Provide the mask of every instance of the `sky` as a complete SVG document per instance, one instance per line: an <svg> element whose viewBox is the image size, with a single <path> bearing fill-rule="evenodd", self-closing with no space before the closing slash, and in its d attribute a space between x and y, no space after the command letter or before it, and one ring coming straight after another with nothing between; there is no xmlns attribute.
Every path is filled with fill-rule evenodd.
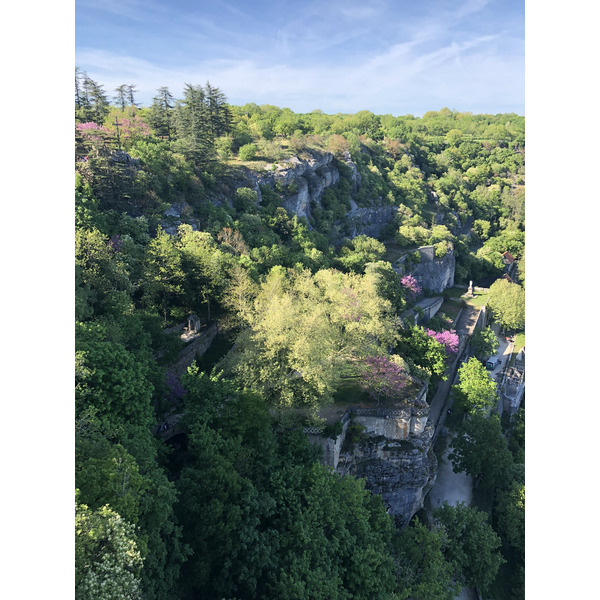
<svg viewBox="0 0 600 600"><path fill-rule="evenodd" d="M212 84L222 89L231 104L242 105L251 102L289 108L298 113L319 109L330 114L369 110L377 114L422 116L425 112L447 107L453 110L495 114L509 112L524 114L525 16L524 0L339 0L301 2L284 0L173 1L141 0L75 0L75 64L101 85L111 98L120 84L136 84L136 100L148 107L159 86L167 86L176 98L181 97L184 84Z"/></svg>

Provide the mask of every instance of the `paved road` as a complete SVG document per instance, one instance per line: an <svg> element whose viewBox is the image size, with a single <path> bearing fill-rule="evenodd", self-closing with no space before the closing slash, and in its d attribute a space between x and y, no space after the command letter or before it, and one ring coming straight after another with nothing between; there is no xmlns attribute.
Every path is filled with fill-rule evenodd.
<svg viewBox="0 0 600 600"><path fill-rule="evenodd" d="M450 438L448 438L448 446L439 460L438 472L435 484L429 493L430 505L433 510L442 505L444 501L451 505L455 505L459 502L463 502L467 505L470 505L472 497L472 477L464 473L454 473L452 469L452 464L447 455L452 451L449 446Z"/></svg>

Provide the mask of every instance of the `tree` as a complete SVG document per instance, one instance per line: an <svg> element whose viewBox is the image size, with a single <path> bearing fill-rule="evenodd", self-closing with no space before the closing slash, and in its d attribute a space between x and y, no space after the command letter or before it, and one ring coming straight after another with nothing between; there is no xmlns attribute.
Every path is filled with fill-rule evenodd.
<svg viewBox="0 0 600 600"><path fill-rule="evenodd" d="M359 235L352 240L352 249L345 246L341 249L340 263L347 269L358 273L363 272L367 263L379 261L382 259L386 251L384 244L373 238L363 235Z"/></svg>
<svg viewBox="0 0 600 600"><path fill-rule="evenodd" d="M220 366L228 374L235 375L247 387L265 395L272 402L282 405L307 404L312 406L328 401L355 360L365 356L381 354L392 345L396 335L390 303L380 298L377 292L377 279L371 275L344 274L333 270L321 270L313 276L308 270L298 271L274 267L266 277L247 316L250 328L240 334L234 351L224 359Z"/></svg>
<svg viewBox="0 0 600 600"><path fill-rule="evenodd" d="M495 407L498 401L497 386L486 369L477 358L472 357L466 362L462 363L458 371L459 383L452 388L459 408L470 414L478 412L486 411Z"/></svg>
<svg viewBox="0 0 600 600"><path fill-rule="evenodd" d="M94 512L84 504L77 503L75 519L75 582L76 598L83 600L109 600L122 599L141 600L142 594L140 579L140 571L143 561L137 542L135 527L108 506L104 506Z"/></svg>
<svg viewBox="0 0 600 600"><path fill-rule="evenodd" d="M399 332L400 336L398 344L394 352L405 358L412 364L425 371L425 374L434 380L440 378L443 374L446 368L446 362L447 354L444 345L438 341L433 337L429 336L423 328L415 325L415 326L401 328Z"/></svg>
<svg viewBox="0 0 600 600"><path fill-rule="evenodd" d="M525 323L525 293L522 287L505 279L499 279L490 286L490 294L488 304L493 313L495 319L505 328L511 330L523 330Z"/></svg>
<svg viewBox="0 0 600 600"><path fill-rule="evenodd" d="M476 358L483 362L496 353L499 347L499 341L494 331L488 326L483 329L476 328L470 340L471 348Z"/></svg>
<svg viewBox="0 0 600 600"><path fill-rule="evenodd" d="M191 225L184 224L179 227L178 232L177 246L181 252L182 269L185 274L186 288L192 299L192 305L207 304L207 320L211 322L211 300L219 298L227 285L228 255L219 250L211 235L207 232L193 231Z"/></svg>
<svg viewBox="0 0 600 600"><path fill-rule="evenodd" d="M254 160L257 153L257 149L256 145L252 143L248 143L240 147L238 152L238 156L241 161L249 161Z"/></svg>
<svg viewBox="0 0 600 600"><path fill-rule="evenodd" d="M230 130L231 115L228 107L226 95L219 88L211 86L207 80L205 91L209 126L213 140L226 134Z"/></svg>
<svg viewBox="0 0 600 600"><path fill-rule="evenodd" d="M109 110L109 103L103 88L104 86L99 84L95 81L88 77L84 71L82 85L81 104L80 121L93 121L99 125L102 124Z"/></svg>
<svg viewBox="0 0 600 600"><path fill-rule="evenodd" d="M180 296L183 292L184 273L182 269L182 258L179 250L170 236L159 226L156 236L149 244L144 267L144 273L143 286L145 294L146 303L152 305L157 300L161 302L165 327L167 322L168 309L170 301Z"/></svg>
<svg viewBox="0 0 600 600"><path fill-rule="evenodd" d="M184 91L184 98L178 101L175 110L175 122L177 133L177 148L189 159L198 164L204 164L212 158L214 147L214 138L211 132L205 92L202 86L197 85L185 84Z"/></svg>
<svg viewBox="0 0 600 600"><path fill-rule="evenodd" d="M443 345L448 355L449 354L456 354L458 350L459 342L460 342L459 337L455 330L445 330L438 332L431 329L427 329L427 334Z"/></svg>
<svg viewBox="0 0 600 600"><path fill-rule="evenodd" d="M386 356L371 356L365 358L363 365L359 368L360 378L359 383L362 388L367 391L372 398L377 401L378 406L381 398L388 398L393 399L399 396L407 383L407 376L400 367Z"/></svg>
<svg viewBox="0 0 600 600"><path fill-rule="evenodd" d="M75 233L76 266L78 267L78 287L75 295L81 299L80 314L85 313L84 304L89 306L95 315L112 314L124 314L131 306L131 293L133 289L129 276L124 258L108 237L104 235L93 226L91 229L77 229Z"/></svg>
<svg viewBox="0 0 600 600"><path fill-rule="evenodd" d="M406 307L406 290L401 282L401 278L394 270L389 262L383 261L378 261L365 264L365 274L371 274L377 278L377 287L379 295L385 300L389 300L396 314L401 314Z"/></svg>
<svg viewBox="0 0 600 600"><path fill-rule="evenodd" d="M395 552L396 559L399 567L398 583L402 589L394 596L399 600L413 598L421 600L453 600L460 591L460 585L453 577L454 570L452 565L447 561L442 551L446 542L445 531L442 527L430 530L417 519L397 537Z"/></svg>
<svg viewBox="0 0 600 600"><path fill-rule="evenodd" d="M364 488L364 482L332 473L316 461L318 451L300 430L274 429L267 405L259 396L236 390L231 382L219 380L191 369L183 382L188 389L186 423L190 430L189 460L178 482L181 495L181 517L194 553L183 573L182 587L195 596L213 599L227 597L276 599L385 598L394 586L393 567L390 551L392 523L380 499Z"/></svg>
<svg viewBox="0 0 600 600"><path fill-rule="evenodd" d="M463 471L480 481L481 485L493 496L496 489L504 487L510 479L513 459L502 433L499 416L493 414L488 418L479 413L475 413L464 422L460 433L451 441L452 451L449 456L455 472Z"/></svg>
<svg viewBox="0 0 600 600"><path fill-rule="evenodd" d="M462 502L453 507L446 503L434 511L434 515L447 533L446 559L454 565L456 575L467 587L476 587L485 592L496 577L499 568L505 561L499 551L501 541L488 522L487 514L474 508L468 507Z"/></svg>
<svg viewBox="0 0 600 600"><path fill-rule="evenodd" d="M115 88L116 95L114 98L117 105L121 107L123 111L127 105L127 95L128 91L127 90L128 87L125 83Z"/></svg>
<svg viewBox="0 0 600 600"><path fill-rule="evenodd" d="M154 97L148 113L147 120L150 126L159 137L166 137L170 142L172 138L172 126L174 102L174 97L170 92L168 87L164 86L157 89L158 94Z"/></svg>

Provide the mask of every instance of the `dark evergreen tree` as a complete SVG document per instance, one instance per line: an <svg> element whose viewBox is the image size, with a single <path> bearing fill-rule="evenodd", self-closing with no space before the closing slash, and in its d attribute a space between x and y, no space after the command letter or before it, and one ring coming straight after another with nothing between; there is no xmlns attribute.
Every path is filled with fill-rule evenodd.
<svg viewBox="0 0 600 600"><path fill-rule="evenodd" d="M109 103L105 92L102 85L93 80L84 73L82 85L83 93L83 104L81 114L82 120L86 120L93 121L101 125L109 111Z"/></svg>
<svg viewBox="0 0 600 600"><path fill-rule="evenodd" d="M127 104L127 84L123 84L116 88L115 87L115 92L117 92L116 96L113 97L117 105L121 107L122 110L124 110Z"/></svg>
<svg viewBox="0 0 600 600"><path fill-rule="evenodd" d="M167 87L164 86L157 89L158 93L154 98L147 117L148 123L158 136L166 138L171 142L173 130L172 124L173 118L174 98Z"/></svg>
<svg viewBox="0 0 600 600"><path fill-rule="evenodd" d="M228 107L226 95L218 88L211 86L208 80L205 87L205 93L208 115L210 132L213 138L219 137L225 134L229 131L231 119L231 115Z"/></svg>

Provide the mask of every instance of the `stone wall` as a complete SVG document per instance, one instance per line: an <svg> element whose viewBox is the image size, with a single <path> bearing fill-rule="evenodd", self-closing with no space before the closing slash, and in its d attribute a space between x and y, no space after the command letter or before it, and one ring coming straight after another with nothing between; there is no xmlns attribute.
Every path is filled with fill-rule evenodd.
<svg viewBox="0 0 600 600"><path fill-rule="evenodd" d="M423 288L423 289L431 292L440 293L446 289L454 285L455 263L455 259L453 250L446 254L443 258L428 260L421 260L421 262L412 268L412 274ZM428 252L425 256L429 256Z"/></svg>
<svg viewBox="0 0 600 600"><path fill-rule="evenodd" d="M216 323L208 327L192 338L190 340L180 353L176 363L170 369L175 375L180 376L186 373L188 367L193 363L197 356L203 355L210 346L218 331Z"/></svg>

